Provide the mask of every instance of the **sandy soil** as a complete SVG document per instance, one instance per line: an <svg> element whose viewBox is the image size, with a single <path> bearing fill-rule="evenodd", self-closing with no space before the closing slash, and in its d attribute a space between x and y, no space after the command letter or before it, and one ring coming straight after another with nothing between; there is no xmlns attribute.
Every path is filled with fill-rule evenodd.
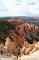
<svg viewBox="0 0 39 60"><path fill-rule="evenodd" d="M17 57L12 55L10 56L5 55L3 54L4 55L0 54L0 60L39 60L39 50L35 52L30 55L24 55L20 57L17 59Z"/></svg>
<svg viewBox="0 0 39 60"><path fill-rule="evenodd" d="M24 55L18 58L18 60L39 60L39 51L37 51L33 53L32 54L27 56L28 55Z"/></svg>
<svg viewBox="0 0 39 60"><path fill-rule="evenodd" d="M0 60L17 60L17 57L12 55L13 56L8 56L3 54L2 56L0 53Z"/></svg>

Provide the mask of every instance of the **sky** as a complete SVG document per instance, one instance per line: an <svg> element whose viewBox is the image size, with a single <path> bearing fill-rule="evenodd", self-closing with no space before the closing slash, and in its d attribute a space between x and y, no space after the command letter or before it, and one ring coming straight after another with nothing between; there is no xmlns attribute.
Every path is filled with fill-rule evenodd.
<svg viewBox="0 0 39 60"><path fill-rule="evenodd" d="M0 17L4 17L13 16L39 16L39 0L0 0Z"/></svg>

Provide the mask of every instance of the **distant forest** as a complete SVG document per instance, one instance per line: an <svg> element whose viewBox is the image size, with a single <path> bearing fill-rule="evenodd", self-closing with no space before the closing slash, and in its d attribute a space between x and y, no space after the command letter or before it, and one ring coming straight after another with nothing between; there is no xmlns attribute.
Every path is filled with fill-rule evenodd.
<svg viewBox="0 0 39 60"><path fill-rule="evenodd" d="M8 17L0 18L0 20L4 20L4 21L12 19L16 19L16 20L20 19L25 21L26 22L33 23L39 26L39 18L35 17L27 17L23 16L20 16L16 17Z"/></svg>

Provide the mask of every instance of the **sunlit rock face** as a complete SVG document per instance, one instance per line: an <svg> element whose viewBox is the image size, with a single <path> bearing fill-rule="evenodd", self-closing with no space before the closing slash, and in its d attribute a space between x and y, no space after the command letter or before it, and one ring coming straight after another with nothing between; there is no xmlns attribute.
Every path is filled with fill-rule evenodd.
<svg viewBox="0 0 39 60"><path fill-rule="evenodd" d="M24 23L24 21L20 19L16 20L18 19L12 19L7 21L11 24L20 25Z"/></svg>
<svg viewBox="0 0 39 60"><path fill-rule="evenodd" d="M6 40L4 48L5 52L6 53L10 53L11 54L15 53L16 49L16 43L15 42L11 42L8 36L6 39Z"/></svg>
<svg viewBox="0 0 39 60"><path fill-rule="evenodd" d="M4 44L3 43L1 44L0 42L0 54L3 54L4 50Z"/></svg>
<svg viewBox="0 0 39 60"><path fill-rule="evenodd" d="M8 22L11 24L15 24L16 28L15 30L9 30L9 37L6 38L6 40L4 48L6 52L15 53L16 51L16 47L21 45L22 46L23 45L26 40L27 42L32 44L33 43L33 39L30 37L37 34L37 29L39 32L39 29L35 27L38 27L33 24L26 23L20 20L9 20Z"/></svg>
<svg viewBox="0 0 39 60"><path fill-rule="evenodd" d="M39 42L33 42L33 44L29 44L29 43L25 41L23 46L21 50L20 49L21 55L30 55L36 51L38 51L39 49Z"/></svg>

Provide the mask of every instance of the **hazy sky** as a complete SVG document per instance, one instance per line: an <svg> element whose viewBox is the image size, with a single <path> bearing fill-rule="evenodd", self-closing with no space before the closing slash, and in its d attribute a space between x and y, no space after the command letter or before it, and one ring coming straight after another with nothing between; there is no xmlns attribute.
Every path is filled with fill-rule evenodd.
<svg viewBox="0 0 39 60"><path fill-rule="evenodd" d="M0 17L7 16L39 16L39 0L0 0Z"/></svg>

